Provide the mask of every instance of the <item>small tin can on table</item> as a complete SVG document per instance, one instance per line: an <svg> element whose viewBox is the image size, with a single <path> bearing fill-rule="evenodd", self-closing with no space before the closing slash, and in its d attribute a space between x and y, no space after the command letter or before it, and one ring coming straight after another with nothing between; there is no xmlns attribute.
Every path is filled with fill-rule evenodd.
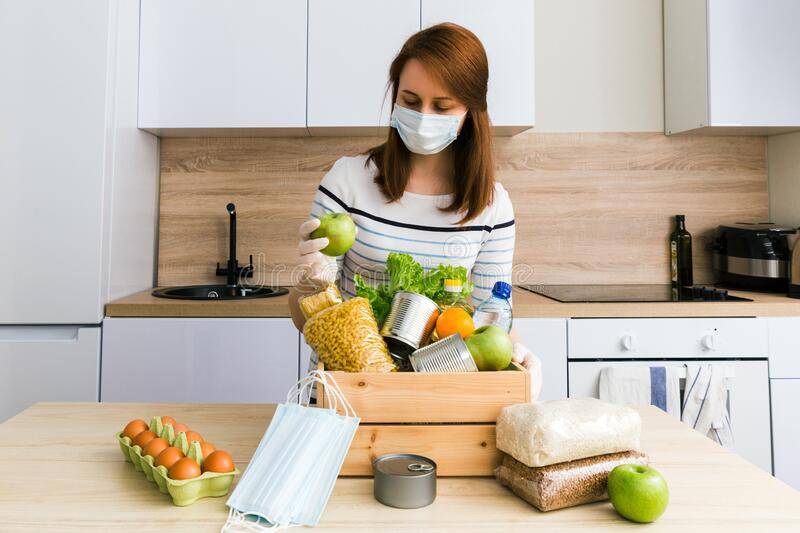
<svg viewBox="0 0 800 533"><path fill-rule="evenodd" d="M424 507L432 503L436 496L436 463L430 459L418 455L397 453L380 456L373 461L374 485L374 498L385 505L397 508L410 509Z"/></svg>

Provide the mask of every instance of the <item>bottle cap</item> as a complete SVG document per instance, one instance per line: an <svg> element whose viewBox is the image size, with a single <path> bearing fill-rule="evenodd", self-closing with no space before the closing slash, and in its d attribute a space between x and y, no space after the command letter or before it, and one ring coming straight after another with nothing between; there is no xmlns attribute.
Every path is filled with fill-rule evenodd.
<svg viewBox="0 0 800 533"><path fill-rule="evenodd" d="M456 292L460 293L462 291L463 285L460 280L450 279L446 279L443 281L444 287L445 292L457 293Z"/></svg>
<svg viewBox="0 0 800 533"><path fill-rule="evenodd" d="M512 286L508 283L499 281L494 284L492 291L492 295L503 298L509 298L511 295Z"/></svg>

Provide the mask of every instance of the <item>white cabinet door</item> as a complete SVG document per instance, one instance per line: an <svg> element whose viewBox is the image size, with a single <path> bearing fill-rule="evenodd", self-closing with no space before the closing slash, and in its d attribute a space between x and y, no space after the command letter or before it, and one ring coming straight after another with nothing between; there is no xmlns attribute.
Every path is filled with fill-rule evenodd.
<svg viewBox="0 0 800 533"><path fill-rule="evenodd" d="M767 362L762 361L705 360L707 361L693 361L694 364L718 364L730 369L733 376L730 382L730 412L734 438L734 450L746 459L768 472L772 472L769 381ZM610 366L683 366L685 362L679 361L648 360L628 361L571 361L569 365L569 397L598 397L599 376L602 368Z"/></svg>
<svg viewBox="0 0 800 533"><path fill-rule="evenodd" d="M771 385L774 464L775 476L798 490L800 490L800 446L800 426L796 408L800 403L800 379L772 379Z"/></svg>
<svg viewBox="0 0 800 533"><path fill-rule="evenodd" d="M108 318L104 321L101 401L218 403L263 403L284 401L288 390L298 380L298 332L289 318L218 319L210 318Z"/></svg>
<svg viewBox="0 0 800 533"><path fill-rule="evenodd" d="M542 361L543 385L539 400L545 400L561 399L567 397L567 319L549 318L545 319L517 318L514 322L514 328L520 337L520 341L539 357Z"/></svg>
<svg viewBox="0 0 800 533"><path fill-rule="evenodd" d="M308 0L308 126L311 134L325 134L328 128L367 128L374 133L378 126L388 126L388 118L391 113L391 95L386 93L389 66L407 38L420 29L420 0Z"/></svg>
<svg viewBox="0 0 800 533"><path fill-rule="evenodd" d="M800 62L797 55L800 50L800 33L796 30L800 17L800 3L796 0L708 0L709 119L712 125L777 126L800 126Z"/></svg>
<svg viewBox="0 0 800 533"><path fill-rule="evenodd" d="M2 85L0 101L0 250L0 278L6 281L0 301L0 324L99 324L102 319L103 216L105 151L108 114L106 99L108 72L109 2L3 1L0 5L0 57Z"/></svg>
<svg viewBox="0 0 800 533"><path fill-rule="evenodd" d="M141 0L141 43L139 93L139 127L164 135L188 133L179 131L186 128L275 128L274 133L305 133L306 85L307 7L305 2L290 0L238 0L232 3L213 0Z"/></svg>
<svg viewBox="0 0 800 533"><path fill-rule="evenodd" d="M779 318L766 318L769 334L769 346L770 378L800 378L800 338L797 334L800 329L800 317L781 317Z"/></svg>
<svg viewBox="0 0 800 533"><path fill-rule="evenodd" d="M443 22L453 22L472 30L482 42L486 50L489 62L489 82L488 107L493 126L501 133L515 133L532 127L534 123L534 0L506 0L491 2L483 0L422 0L422 28Z"/></svg>
<svg viewBox="0 0 800 533"><path fill-rule="evenodd" d="M98 402L100 355L100 327L48 326L28 326L12 327L0 326L0 422L14 415L39 401L71 401Z"/></svg>
<svg viewBox="0 0 800 533"><path fill-rule="evenodd" d="M797 60L797 52L800 47L800 34L797 30L797 22L800 18L800 3L795 0L664 0L665 130L668 134L703 128L724 132L747 126L752 133L771 134L800 129L800 64Z"/></svg>

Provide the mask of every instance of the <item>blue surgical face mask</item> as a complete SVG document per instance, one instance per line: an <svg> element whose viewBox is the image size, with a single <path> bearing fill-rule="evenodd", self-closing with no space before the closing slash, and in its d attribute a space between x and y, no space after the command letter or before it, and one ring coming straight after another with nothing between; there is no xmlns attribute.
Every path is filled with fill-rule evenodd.
<svg viewBox="0 0 800 533"><path fill-rule="evenodd" d="M459 115L424 114L395 104L391 118L390 126L395 128L409 151L423 155L437 154L453 142L457 137L460 124L466 113Z"/></svg>
<svg viewBox="0 0 800 533"><path fill-rule="evenodd" d="M230 507L229 517L222 531L246 531L261 532L298 525L316 526L326 505L359 423L351 407L330 375L320 371L314 371L300 381L287 397L287 402L278 406L271 422L245 472L226 503ZM301 403L301 398L307 397L308 389L318 383L324 384L326 398L331 400L331 408L310 407ZM345 415L336 413L340 405Z"/></svg>

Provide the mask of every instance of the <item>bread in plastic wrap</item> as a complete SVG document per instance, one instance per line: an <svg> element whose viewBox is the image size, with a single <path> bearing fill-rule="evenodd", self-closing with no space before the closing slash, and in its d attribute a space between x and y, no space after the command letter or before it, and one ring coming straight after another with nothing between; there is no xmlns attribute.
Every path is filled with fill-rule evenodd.
<svg viewBox="0 0 800 533"><path fill-rule="evenodd" d="M509 488L519 497L542 511L554 510L608 499L607 482L609 473L617 466L624 464L648 465L647 455L637 451L628 451L602 455L540 467L530 467L505 454L501 464L495 471L495 476L501 484Z"/></svg>
<svg viewBox="0 0 800 533"><path fill-rule="evenodd" d="M389 372L397 370L380 333L369 301L361 297L356 297L344 302L328 307L315 314L306 321L303 331L307 344L317 353L319 359L325 366L325 370L352 372Z"/></svg>
<svg viewBox="0 0 800 533"><path fill-rule="evenodd" d="M641 419L637 411L625 406L612 404L591 398L570 398L570 399L518 404L506 407L501 412L497 420L496 431L496 444L498 449L510 455L527 466L538 467L605 454L640 449Z"/></svg>

